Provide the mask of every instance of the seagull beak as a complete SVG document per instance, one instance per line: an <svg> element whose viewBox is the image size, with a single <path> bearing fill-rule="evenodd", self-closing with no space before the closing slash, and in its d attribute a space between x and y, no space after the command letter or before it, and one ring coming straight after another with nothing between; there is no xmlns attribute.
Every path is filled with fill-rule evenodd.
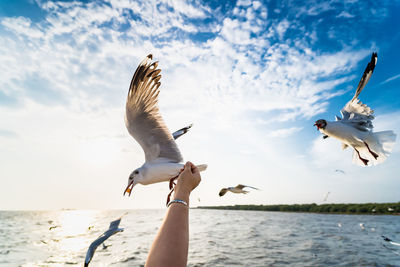
<svg viewBox="0 0 400 267"><path fill-rule="evenodd" d="M316 126L317 128L317 130L319 130L319 126L316 122L313 126Z"/></svg>
<svg viewBox="0 0 400 267"><path fill-rule="evenodd" d="M132 195L131 194L132 189L134 185L133 182L134 181L131 181L126 188L123 194L124 196L127 192L129 194L128 196Z"/></svg>

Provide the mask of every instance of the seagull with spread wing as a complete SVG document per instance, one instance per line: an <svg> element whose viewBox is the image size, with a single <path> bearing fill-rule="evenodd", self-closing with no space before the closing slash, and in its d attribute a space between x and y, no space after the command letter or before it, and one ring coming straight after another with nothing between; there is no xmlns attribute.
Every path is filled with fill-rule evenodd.
<svg viewBox="0 0 400 267"><path fill-rule="evenodd" d="M157 105L161 76L160 74L161 70L157 68L159 62L152 62L152 55L150 54L142 61L136 70L131 82L127 98L126 107L125 121L128 131L132 136L140 145L144 151L145 157L145 163L131 173L128 180L128 184L124 192L130 195L133 187L138 183L145 185L166 181L170 181L170 190L172 187L173 180L177 178L181 170L184 166L181 154L174 140L188 131L192 125L181 129L172 134L168 130L161 116ZM200 171L204 171L208 166L204 164L196 166Z"/></svg>
<svg viewBox="0 0 400 267"><path fill-rule="evenodd" d="M363 166L369 166L381 163L388 157L394 145L396 138L396 134L392 131L372 132L373 126L372 121L374 118L372 109L365 104L361 103L358 97L368 82L374 70L377 60L377 53L373 53L371 58L358 85L355 95L344 107L341 111L342 118L336 117L336 121L327 121L323 119L317 120L314 125L323 135L324 139L331 137L338 139L342 142L342 148L345 149L349 146L354 149L353 156L353 163Z"/></svg>
<svg viewBox="0 0 400 267"><path fill-rule="evenodd" d="M219 193L219 195L220 197L226 194L228 191L234 193L241 193L246 194L250 192L242 189L246 187L251 188L256 190L260 190L257 188L240 184L239 183L236 187L232 187L222 188Z"/></svg>
<svg viewBox="0 0 400 267"><path fill-rule="evenodd" d="M92 259L96 249L100 245L106 240L113 235L124 230L123 228L119 228L119 225L121 221L121 218L111 222L108 230L106 231L94 241L91 244L88 249L85 260L84 265L85 267L89 266L89 264Z"/></svg>

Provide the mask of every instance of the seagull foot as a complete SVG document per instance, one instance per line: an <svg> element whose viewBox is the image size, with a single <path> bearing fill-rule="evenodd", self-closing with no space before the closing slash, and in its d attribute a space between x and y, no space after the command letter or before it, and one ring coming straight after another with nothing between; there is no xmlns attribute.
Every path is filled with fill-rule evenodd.
<svg viewBox="0 0 400 267"><path fill-rule="evenodd" d="M172 190L176 184L174 182L175 179L177 179L177 177L170 179L169 184L169 189Z"/></svg>
<svg viewBox="0 0 400 267"><path fill-rule="evenodd" d="M175 177L171 179L170 179L169 183L169 187L170 191L167 197L166 207L167 205L168 207L169 201L170 203L170 198L175 188L176 184L175 185L174 180L175 180L179 177L177 176Z"/></svg>
<svg viewBox="0 0 400 267"><path fill-rule="evenodd" d="M370 160L365 159L360 157L360 161L361 159L366 167L367 166L369 161Z"/></svg>
<svg viewBox="0 0 400 267"><path fill-rule="evenodd" d="M364 143L366 146L368 150L375 159L375 160L380 156L378 154L370 150L370 149L367 143L365 141Z"/></svg>
<svg viewBox="0 0 400 267"><path fill-rule="evenodd" d="M357 153L359 158L364 164L366 167L368 164L369 160L365 159L361 157L359 151L355 148L354 148Z"/></svg>

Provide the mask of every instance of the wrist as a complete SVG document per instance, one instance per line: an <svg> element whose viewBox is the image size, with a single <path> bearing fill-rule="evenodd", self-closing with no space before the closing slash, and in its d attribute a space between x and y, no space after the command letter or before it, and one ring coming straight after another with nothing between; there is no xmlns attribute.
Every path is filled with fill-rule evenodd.
<svg viewBox="0 0 400 267"><path fill-rule="evenodd" d="M177 191L176 193L175 191L174 198L175 199L180 199L188 203L189 203L190 193L191 192L187 192Z"/></svg>

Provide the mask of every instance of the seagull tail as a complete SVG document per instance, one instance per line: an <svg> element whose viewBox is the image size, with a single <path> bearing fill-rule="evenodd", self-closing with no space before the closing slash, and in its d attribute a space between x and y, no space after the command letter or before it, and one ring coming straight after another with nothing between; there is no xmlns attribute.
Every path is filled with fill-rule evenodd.
<svg viewBox="0 0 400 267"><path fill-rule="evenodd" d="M207 169L208 165L206 164L202 164L200 165L196 165L196 166L200 172L205 171Z"/></svg>
<svg viewBox="0 0 400 267"><path fill-rule="evenodd" d="M374 132L369 134L365 141L368 145L371 151L372 151L378 155L377 160L373 157L366 147L361 149L357 148L360 152L362 157L368 159L370 164L367 165L377 165L385 161L390 154L395 144L396 138L396 134L392 131L382 131L380 132ZM357 155L354 150L353 158L353 162L359 165L363 165L361 161L359 160Z"/></svg>

